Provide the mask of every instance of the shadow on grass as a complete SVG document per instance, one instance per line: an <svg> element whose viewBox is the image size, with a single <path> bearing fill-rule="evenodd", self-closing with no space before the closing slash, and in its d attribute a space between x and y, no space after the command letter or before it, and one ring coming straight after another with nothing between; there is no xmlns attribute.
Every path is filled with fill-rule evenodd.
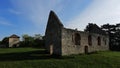
<svg viewBox="0 0 120 68"><path fill-rule="evenodd" d="M42 59L40 60L45 59L43 60L48 59L70 59L75 57L64 56L66 57L58 56L52 56L48 54L43 50L38 50L36 51L24 52L14 53L10 53L0 54L0 61L16 61L29 60L33 60Z"/></svg>

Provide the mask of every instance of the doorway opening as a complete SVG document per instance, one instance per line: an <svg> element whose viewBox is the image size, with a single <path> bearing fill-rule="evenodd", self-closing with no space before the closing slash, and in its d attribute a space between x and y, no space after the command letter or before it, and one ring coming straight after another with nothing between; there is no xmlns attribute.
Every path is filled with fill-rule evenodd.
<svg viewBox="0 0 120 68"><path fill-rule="evenodd" d="M81 37L79 33L75 33L75 45L80 45L81 43L80 44Z"/></svg>
<svg viewBox="0 0 120 68"><path fill-rule="evenodd" d="M88 46L85 46L84 49L85 54L88 54Z"/></svg>
<svg viewBox="0 0 120 68"><path fill-rule="evenodd" d="M50 45L50 55L53 55L53 45Z"/></svg>

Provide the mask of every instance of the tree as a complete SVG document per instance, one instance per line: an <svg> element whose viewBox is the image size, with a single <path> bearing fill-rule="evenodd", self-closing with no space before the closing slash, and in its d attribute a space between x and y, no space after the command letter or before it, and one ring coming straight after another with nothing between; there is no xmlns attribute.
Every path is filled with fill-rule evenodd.
<svg viewBox="0 0 120 68"><path fill-rule="evenodd" d="M44 40L42 35L40 34L35 34L34 39L34 46L32 47L37 47L44 48Z"/></svg>
<svg viewBox="0 0 120 68"><path fill-rule="evenodd" d="M2 47L8 47L9 45L9 37L4 37L2 41L1 42Z"/></svg>
<svg viewBox="0 0 120 68"><path fill-rule="evenodd" d="M89 23L86 27L84 31L86 32L99 34L106 35L106 32L103 30L97 25L93 23Z"/></svg>
<svg viewBox="0 0 120 68"><path fill-rule="evenodd" d="M92 28L94 24L92 23L88 23L88 24L84 30L84 31L89 32L90 32L90 31Z"/></svg>
<svg viewBox="0 0 120 68"><path fill-rule="evenodd" d="M34 39L38 39L42 40L43 38L44 37L40 34L35 34Z"/></svg>
<svg viewBox="0 0 120 68"><path fill-rule="evenodd" d="M29 36L28 34L24 34L23 36L22 34L23 41L21 42L21 46L24 47L44 47L44 43L43 36L40 34L36 34L33 36Z"/></svg>
<svg viewBox="0 0 120 68"><path fill-rule="evenodd" d="M111 25L109 24L105 24L101 26L101 29L105 31L109 34L109 40L110 50L120 50L120 24Z"/></svg>
<svg viewBox="0 0 120 68"><path fill-rule="evenodd" d="M22 37L23 41L22 39L20 46L23 47L32 47L34 44L34 38L33 37L28 35L29 34L23 34Z"/></svg>
<svg viewBox="0 0 120 68"><path fill-rule="evenodd" d="M28 39L29 37L29 35L27 34L23 34L22 37L23 42L24 41Z"/></svg>

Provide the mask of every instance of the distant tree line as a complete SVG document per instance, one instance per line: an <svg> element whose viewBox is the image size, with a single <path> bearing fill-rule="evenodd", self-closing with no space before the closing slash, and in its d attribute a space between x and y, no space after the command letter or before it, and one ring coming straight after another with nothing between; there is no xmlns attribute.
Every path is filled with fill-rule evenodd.
<svg viewBox="0 0 120 68"><path fill-rule="evenodd" d="M0 41L0 47L5 48L10 47L8 46L9 44L9 37L6 37L1 40L3 41Z"/></svg>
<svg viewBox="0 0 120 68"><path fill-rule="evenodd" d="M20 47L31 47L40 48L44 48L45 45L44 40L44 36L43 36L40 34L36 34L33 36L31 36L27 34L23 34L22 37L22 39L19 44L20 44ZM9 37L4 37L3 40L0 41L0 48L5 48L9 47Z"/></svg>
<svg viewBox="0 0 120 68"><path fill-rule="evenodd" d="M120 24L104 24L99 27L96 26L98 25L91 23L90 23L86 26L85 31L88 32L94 32L104 34L105 31L109 36L109 46L110 50L120 51ZM40 35L41 34L36 34L33 36L29 36L28 34L24 34L23 36L22 34L22 41L20 43L20 47L31 47L44 48L45 47L45 43L44 36ZM4 47L8 47L8 45L9 37L5 37L1 42L0 40L0 46ZM98 31L101 30L103 31ZM93 26L95 27L92 27Z"/></svg>
<svg viewBox="0 0 120 68"><path fill-rule="evenodd" d="M20 43L20 47L33 47L40 48L44 48L44 36L43 36L39 34L35 34L35 36L29 36L28 34L24 34L23 36L22 34L22 41Z"/></svg>
<svg viewBox="0 0 120 68"><path fill-rule="evenodd" d="M104 24L102 25L98 28L96 24L90 23L86 26L85 31L90 32L91 32L95 33L93 32L101 34L105 34L105 33L109 35L109 46L110 50L119 51L120 51L120 24ZM97 30L96 31L96 29L97 29ZM100 31L101 30L103 31Z"/></svg>
<svg viewBox="0 0 120 68"><path fill-rule="evenodd" d="M101 29L105 31L109 34L109 39L110 43L109 41L110 49L111 50L120 51L120 24L105 24L101 26Z"/></svg>

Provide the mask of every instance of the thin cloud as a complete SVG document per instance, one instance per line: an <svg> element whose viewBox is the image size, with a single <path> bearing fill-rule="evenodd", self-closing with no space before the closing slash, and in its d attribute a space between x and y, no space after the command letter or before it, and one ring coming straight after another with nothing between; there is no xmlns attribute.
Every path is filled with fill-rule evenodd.
<svg viewBox="0 0 120 68"><path fill-rule="evenodd" d="M9 21L2 17L0 17L0 25L8 26L12 26L14 25L9 22Z"/></svg>
<svg viewBox="0 0 120 68"><path fill-rule="evenodd" d="M12 3L15 9L16 9L23 13L24 18L26 18L26 19L31 21L32 22L36 25L41 25L42 23L46 23L47 21L48 14L51 9L54 10L56 10L62 7L58 4L61 3L62 0L51 0L53 1L49 0L44 0L46 1L40 0L11 0ZM57 11L58 12L61 10Z"/></svg>
<svg viewBox="0 0 120 68"><path fill-rule="evenodd" d="M10 13L18 15L22 13L18 11L13 9L8 9L8 10Z"/></svg>
<svg viewBox="0 0 120 68"><path fill-rule="evenodd" d="M67 27L70 28L77 28L81 30L83 30L88 23L95 23L99 25L106 24L104 23L109 23L113 24L118 23L120 22L120 3L119 5L120 1L120 0L94 0L92 4L87 7L88 8L81 13L77 15L79 16L74 17L73 19L68 22L69 23Z"/></svg>

